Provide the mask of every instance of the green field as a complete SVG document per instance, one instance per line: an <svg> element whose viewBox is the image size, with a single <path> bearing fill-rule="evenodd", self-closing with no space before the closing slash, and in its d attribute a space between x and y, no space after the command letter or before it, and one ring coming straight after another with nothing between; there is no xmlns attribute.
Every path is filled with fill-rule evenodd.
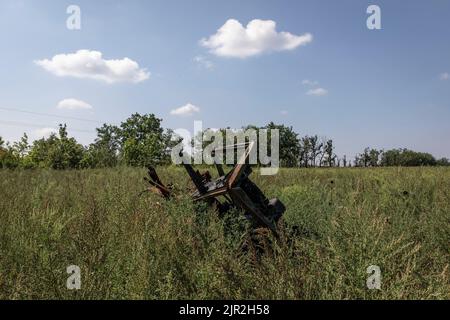
<svg viewBox="0 0 450 320"><path fill-rule="evenodd" d="M241 245L246 237L246 224L237 211L220 220L213 211L192 204L188 193L181 191L190 184L183 168L159 168L161 180L175 182L177 197L167 202L152 194L138 195L145 187L143 180L145 169L123 168L69 171L35 170L0 171L0 299L285 299L450 299L450 168L284 169L276 176L262 177L256 172L251 177L269 197L279 197L287 207L280 239L272 243L261 257L242 250ZM371 265L379 265L382 273L382 290L368 290L366 268ZM66 267L77 264L81 269L81 290L68 290ZM290 237L288 231L294 224L301 231Z"/></svg>

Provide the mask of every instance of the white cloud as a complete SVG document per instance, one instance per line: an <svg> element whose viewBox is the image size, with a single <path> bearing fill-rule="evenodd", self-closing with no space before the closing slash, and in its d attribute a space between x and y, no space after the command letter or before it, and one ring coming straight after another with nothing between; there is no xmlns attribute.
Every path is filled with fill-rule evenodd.
<svg viewBox="0 0 450 320"><path fill-rule="evenodd" d="M324 96L328 94L328 91L326 89L322 88L316 88L308 90L306 94L308 95L317 96Z"/></svg>
<svg viewBox="0 0 450 320"><path fill-rule="evenodd" d="M38 138L39 139L44 137L45 138L49 137L52 133L56 133L58 132L55 128L45 127L46 128L42 128L35 130L35 134Z"/></svg>
<svg viewBox="0 0 450 320"><path fill-rule="evenodd" d="M43 68L47 71L57 76L62 77L88 78L103 81L108 83L125 82L137 83L145 80L150 77L150 73L145 69L140 68L138 63L126 57L122 59L115 59L107 60L102 57L102 53L98 51L84 50L79 50L75 53L63 54L54 55L51 59L36 60L35 63Z"/></svg>
<svg viewBox="0 0 450 320"><path fill-rule="evenodd" d="M200 44L211 50L209 51L217 56L239 58L245 58L266 52L292 50L299 46L304 45L312 41L312 35L308 33L299 36L286 32L276 32L276 22L271 20L262 20L256 19L249 22L245 28L239 21L230 18L216 33L208 38L204 38L200 40Z"/></svg>
<svg viewBox="0 0 450 320"><path fill-rule="evenodd" d="M288 111L284 110L283 110L279 113L282 113L280 114L284 116L288 115Z"/></svg>
<svg viewBox="0 0 450 320"><path fill-rule="evenodd" d="M92 106L84 101L72 98L67 98L69 99L64 99L59 102L57 106L58 109L74 110L81 109L92 109Z"/></svg>
<svg viewBox="0 0 450 320"><path fill-rule="evenodd" d="M449 80L450 78L450 74L447 72L445 72L440 75L440 80Z"/></svg>
<svg viewBox="0 0 450 320"><path fill-rule="evenodd" d="M198 56L194 57L194 62L195 62L199 65L205 68L206 69L211 70L215 67L214 66L213 62L212 62L204 57L205 56Z"/></svg>
<svg viewBox="0 0 450 320"><path fill-rule="evenodd" d="M190 103L187 104L171 111L170 114L180 116L190 116L196 113L200 112L200 108Z"/></svg>
<svg viewBox="0 0 450 320"><path fill-rule="evenodd" d="M304 85L311 86L315 86L319 85L319 82L318 81L305 79L305 80L302 81L303 86Z"/></svg>

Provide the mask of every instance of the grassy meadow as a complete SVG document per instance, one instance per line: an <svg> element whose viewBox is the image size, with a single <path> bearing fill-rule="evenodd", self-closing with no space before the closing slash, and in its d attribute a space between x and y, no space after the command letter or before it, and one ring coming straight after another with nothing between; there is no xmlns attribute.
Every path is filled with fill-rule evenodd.
<svg viewBox="0 0 450 320"><path fill-rule="evenodd" d="M182 167L158 168L163 182L175 182L176 197L168 202L153 194L138 195L146 186L142 178L147 174L144 169L120 168L65 171L39 170L0 170L0 299L450 299L450 168L298 169L282 169L277 176L260 176L256 171L251 176L269 198L279 197L287 207L280 230L281 236L260 256L242 250L242 243L247 237L246 222L238 212L231 212L221 220L206 206L193 204L184 188L192 188ZM381 290L369 290L366 285L367 269L371 264L381 267ZM81 290L68 290L66 267L77 264L81 269ZM289 230L294 224L300 230L293 235Z"/></svg>

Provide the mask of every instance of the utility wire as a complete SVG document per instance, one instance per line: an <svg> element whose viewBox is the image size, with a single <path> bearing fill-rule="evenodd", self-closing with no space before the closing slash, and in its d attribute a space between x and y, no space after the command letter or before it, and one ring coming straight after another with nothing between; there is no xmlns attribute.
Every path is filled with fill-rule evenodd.
<svg viewBox="0 0 450 320"><path fill-rule="evenodd" d="M0 119L0 124L9 125L7 126L24 127L30 127L41 128L54 127L54 125L44 125L32 123L21 122L17 121L1 120ZM71 128L68 130L76 132L89 133L93 133L96 131L92 130L88 130L76 129Z"/></svg>
<svg viewBox="0 0 450 320"><path fill-rule="evenodd" d="M75 120L95 123L102 124L102 122L94 120L69 116L64 116L48 113L44 113L31 111L19 109L12 108L8 108L0 107L0 110L7 111L17 112L42 116L53 117L58 118Z"/></svg>

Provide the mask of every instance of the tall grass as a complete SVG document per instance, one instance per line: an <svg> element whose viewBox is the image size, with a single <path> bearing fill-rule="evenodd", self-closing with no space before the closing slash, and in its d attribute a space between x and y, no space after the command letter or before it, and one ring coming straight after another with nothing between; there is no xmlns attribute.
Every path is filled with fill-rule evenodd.
<svg viewBox="0 0 450 320"><path fill-rule="evenodd" d="M5 299L450 299L449 267L450 259L450 170L445 168L315 169L282 169L278 175L269 177L253 173L252 178L269 197L279 197L287 207L279 240L271 239L272 246L256 259L252 251L242 251L242 243L247 237L245 222L236 211L220 220L214 212L200 205L194 205L183 189L191 187L182 167L159 168L161 179L175 182L176 197L168 202L152 194L137 195L145 188L142 178L145 174L144 169L123 168L77 171L0 171L0 298ZM382 273L381 290L368 290L366 268L371 265L379 265ZM77 264L81 269L81 290L68 290L66 267ZM297 228L296 234L290 231L294 224Z"/></svg>

